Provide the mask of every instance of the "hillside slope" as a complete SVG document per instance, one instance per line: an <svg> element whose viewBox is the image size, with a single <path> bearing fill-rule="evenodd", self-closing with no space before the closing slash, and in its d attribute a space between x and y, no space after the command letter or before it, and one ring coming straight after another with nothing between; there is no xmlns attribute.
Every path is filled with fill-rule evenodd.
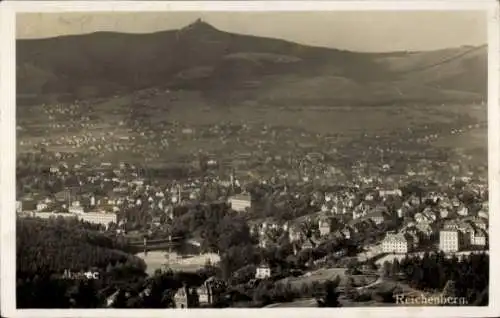
<svg viewBox="0 0 500 318"><path fill-rule="evenodd" d="M17 222L16 238L17 252L17 274L42 273L55 273L62 274L65 270L80 271L88 270L93 267L103 270L110 264L124 263L128 262L140 269L145 269L144 262L130 254L123 252L118 248L122 247L109 238L94 231L82 229L80 223L62 220L20 219Z"/></svg>
<svg viewBox="0 0 500 318"><path fill-rule="evenodd" d="M294 99L303 102L320 102L324 103L377 101L381 103L399 100L431 102L454 101L481 101L486 97L487 70L486 47L473 48L467 47L430 52L398 53L379 54L350 52L333 49L307 46L282 40L234 34L221 31L202 21L198 21L182 29L148 34L125 34L102 32L93 34L43 39L17 41L17 79L18 95L67 94L79 98L117 94L150 87L165 87L200 91L217 100L233 99L274 101L281 104Z"/></svg>

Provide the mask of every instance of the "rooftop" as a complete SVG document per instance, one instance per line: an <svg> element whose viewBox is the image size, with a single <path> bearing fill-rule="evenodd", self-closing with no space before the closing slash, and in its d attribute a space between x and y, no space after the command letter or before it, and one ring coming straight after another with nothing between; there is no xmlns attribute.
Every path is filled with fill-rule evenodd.
<svg viewBox="0 0 500 318"><path fill-rule="evenodd" d="M240 200L251 201L251 195L249 194L238 194L231 196L230 199L235 200Z"/></svg>

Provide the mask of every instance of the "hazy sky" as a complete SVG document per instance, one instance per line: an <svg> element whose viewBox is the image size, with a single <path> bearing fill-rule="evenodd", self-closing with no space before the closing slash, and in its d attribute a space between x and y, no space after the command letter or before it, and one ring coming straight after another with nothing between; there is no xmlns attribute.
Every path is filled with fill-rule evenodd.
<svg viewBox="0 0 500 318"><path fill-rule="evenodd" d="M359 51L429 50L466 45L479 45L487 43L487 20L485 11L448 11L444 12L434 11L411 12L407 11L390 11L338 12L282 12L278 13L262 12L193 12L87 13L25 13L17 15L17 38L37 38L73 34L90 33L98 31L114 31L130 33L146 33L180 28L200 18L221 30L232 32L284 39L305 44Z"/></svg>

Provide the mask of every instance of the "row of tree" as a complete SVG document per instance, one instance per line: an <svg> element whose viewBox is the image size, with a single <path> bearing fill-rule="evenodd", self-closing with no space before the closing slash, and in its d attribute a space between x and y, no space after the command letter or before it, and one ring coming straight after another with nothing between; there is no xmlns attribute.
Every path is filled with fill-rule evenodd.
<svg viewBox="0 0 500 318"><path fill-rule="evenodd" d="M489 255L485 253L475 254L471 254L460 259L456 256L448 257L442 252L436 253L425 253L423 257L415 256L412 257L408 256L399 261L396 258L392 263L384 262L383 267L383 272L385 276L402 278L412 287L419 290L425 290L435 292L441 292L449 282L454 282L453 295L457 297L464 297L471 304L478 302L481 304L487 303L487 299L484 296L484 291L487 292L489 285Z"/></svg>

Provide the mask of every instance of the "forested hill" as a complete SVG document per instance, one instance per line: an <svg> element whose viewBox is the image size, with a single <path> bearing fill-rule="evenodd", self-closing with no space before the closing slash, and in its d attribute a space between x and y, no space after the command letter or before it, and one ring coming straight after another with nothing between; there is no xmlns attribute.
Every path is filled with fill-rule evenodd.
<svg viewBox="0 0 500 318"><path fill-rule="evenodd" d="M126 252L127 248L125 244L117 241L91 229L84 229L80 221L56 220L46 220L26 218L17 220L17 275L24 275L63 274L65 270L76 271L86 271L94 268L99 271L104 271L110 267L124 265L135 268L139 271L145 271L145 265L142 260Z"/></svg>

